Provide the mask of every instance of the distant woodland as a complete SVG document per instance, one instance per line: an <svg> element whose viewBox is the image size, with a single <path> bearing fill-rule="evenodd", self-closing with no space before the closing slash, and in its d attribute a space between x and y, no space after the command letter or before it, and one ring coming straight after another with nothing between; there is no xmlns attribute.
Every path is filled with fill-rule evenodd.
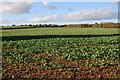
<svg viewBox="0 0 120 80"><path fill-rule="evenodd" d="M20 29L33 28L38 28L51 27L74 27L87 28L120 28L120 23L116 23L109 22L105 23L101 23L89 24L85 23L87 24L66 24L62 25L50 24L38 24L34 25L30 24L26 25L28 24L22 25L14 25L14 24L11 26L2 26L1 29Z"/></svg>

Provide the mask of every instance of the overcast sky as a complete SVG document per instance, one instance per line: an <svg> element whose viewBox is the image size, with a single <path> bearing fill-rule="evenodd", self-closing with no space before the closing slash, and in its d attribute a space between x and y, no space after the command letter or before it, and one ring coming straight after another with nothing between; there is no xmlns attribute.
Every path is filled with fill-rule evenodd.
<svg viewBox="0 0 120 80"><path fill-rule="evenodd" d="M17 24L35 24L39 23L44 24L46 23L51 24L64 24L83 23L87 23L104 22L117 22L118 12L118 3L116 2L51 2L45 1L45 0L40 2L36 2L33 0L30 1L32 2L4 2L0 3L0 17L2 17L2 19L0 21L0 25Z"/></svg>

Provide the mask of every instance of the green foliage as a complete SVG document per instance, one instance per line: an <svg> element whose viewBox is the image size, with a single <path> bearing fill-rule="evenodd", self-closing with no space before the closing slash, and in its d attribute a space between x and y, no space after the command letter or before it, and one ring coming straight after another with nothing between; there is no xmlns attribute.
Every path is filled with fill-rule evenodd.
<svg viewBox="0 0 120 80"><path fill-rule="evenodd" d="M29 62L33 60L44 60L48 62L48 61L50 62L51 60L49 56L42 57L36 56L37 57L32 57L28 56L30 53L35 54L49 53L51 54L50 56L54 55L59 56L61 56L62 59L69 60L75 60L92 59L98 59L102 58L114 60L118 60L119 58L119 53L120 53L119 49L118 36L114 37L110 37L112 36L108 37L101 37L83 38L59 38L41 39L24 40L12 41L3 41L3 49L2 53L3 57L5 57L8 61L18 63ZM102 65L103 64L99 62L94 65L98 65L98 64ZM109 64L108 64L109 62L106 63L109 65L114 65L113 62ZM55 64L57 63L52 63Z"/></svg>
<svg viewBox="0 0 120 80"><path fill-rule="evenodd" d="M5 39L2 43L2 56L10 62L13 63L19 64L29 62L38 61L42 61L46 63L43 66L45 69L46 70L50 68L47 66L51 66L55 68L57 67L60 68L65 66L58 63L52 62L50 56L60 56L61 58L62 59L74 61L77 60L77 61L82 60L99 59L97 62L89 64L89 62L86 62L86 65L96 66L100 66L109 65L107 66L115 65L119 65L117 61L116 63L116 60L119 60L120 51L119 50L119 45L120 45L118 41L119 36L107 36L101 37L96 36L98 37L87 37L81 38L83 37L71 38L52 38L42 39L44 38L38 39L33 39L19 40L19 39L14 41L10 40L6 41ZM42 28L40 29L31 29L13 30L3 30L3 36L9 36L7 37L14 36L30 36L49 35L88 35L111 34L118 34L118 30L116 29L111 28L107 29L101 28L84 28L86 29L78 28ZM36 55L46 53L50 55L48 55L43 57L39 56L30 56L30 54ZM108 59L112 61L104 62L100 62L100 59ZM49 63L50 61L50 65ZM47 67L44 67L45 66Z"/></svg>

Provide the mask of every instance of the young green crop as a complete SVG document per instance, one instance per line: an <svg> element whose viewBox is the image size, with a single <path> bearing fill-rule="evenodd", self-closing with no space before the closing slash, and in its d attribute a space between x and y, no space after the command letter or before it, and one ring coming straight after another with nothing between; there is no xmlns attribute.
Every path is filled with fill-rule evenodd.
<svg viewBox="0 0 120 80"><path fill-rule="evenodd" d="M12 73L8 73L12 70L16 71L18 75L14 74L17 76L22 75L24 76L27 73L31 73L33 74L28 76L32 76L35 71L35 75L40 72L40 76L42 72L46 72L44 70L48 71L52 71L52 73L56 73L56 71L60 72L62 75L64 71L67 73L72 72L73 74L85 72L85 76L87 71L89 75L95 75L95 77L97 73L100 74L104 71L107 77L108 76L117 75L119 71L119 57L120 53L119 46L120 45L119 40L119 36L115 35L112 35L117 33L115 29L91 29L93 30L85 28L87 29L75 28L77 29L71 28L69 31L67 28L62 31L62 28L58 30L56 29L50 29L49 31L47 27L46 29L42 28L44 29L39 29L33 30L35 29L21 30L9 30L3 31L4 33L4 37L7 36L6 39L3 39L2 44L2 54L3 60L7 61L8 64L10 61L11 70L10 68L6 69L3 68L3 75L10 74ZM84 37L74 37L74 36L67 38L69 37L60 38L59 36L54 38L32 38L37 35L48 35L48 33L51 37L51 35L62 35L62 36L67 35L67 36L75 34L76 35L84 35L88 34L92 35L93 34L97 36L95 37L91 36L93 37L88 36ZM98 36L98 31L100 31L99 35L100 34L105 34L108 36ZM17 38L13 40L14 36L19 36L20 38L21 39L17 39ZM22 35L27 35L25 40L21 38L25 38L26 37ZM115 72L115 75L110 73ZM29 40L28 37L32 37ZM51 31L53 33L51 34L50 33ZM109 36L106 34L110 34ZM35 35L34 36L30 36L33 35ZM74 29L73 31L71 30Z"/></svg>
<svg viewBox="0 0 120 80"><path fill-rule="evenodd" d="M12 60L9 62L20 61L18 62L23 62L29 60L28 54L30 53L34 54L43 53L50 53L52 55L60 56L64 59L71 60L91 59L104 58L109 58L113 60L118 60L119 58L119 49L118 36L114 37L101 37L83 38L59 38L41 39L24 40L12 41L3 41L3 57L7 58L8 60ZM16 56L17 57L12 57L12 56ZM40 60L39 58L38 60Z"/></svg>

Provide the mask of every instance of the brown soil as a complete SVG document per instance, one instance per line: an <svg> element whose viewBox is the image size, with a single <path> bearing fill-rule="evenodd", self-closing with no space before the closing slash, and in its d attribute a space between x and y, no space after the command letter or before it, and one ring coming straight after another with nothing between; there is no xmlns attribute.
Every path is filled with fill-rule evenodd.
<svg viewBox="0 0 120 80"><path fill-rule="evenodd" d="M42 70L40 67L41 64L44 64L40 62L42 61L35 61L30 63L26 63L18 65L16 65L12 63L7 62L4 58L2 61L3 73L3 78L116 78L120 77L119 75L120 71L118 66L108 66L104 67L106 66L100 67L94 66L90 67L86 65L81 64L84 63L84 60L78 61L72 61L60 59L62 58L58 56L49 56L50 57L52 61L57 62L61 64L63 64L67 67L60 69L56 69L46 70ZM45 57L43 56L48 56L48 55L49 54L45 53L40 54L42 53L38 54L30 54L30 56L40 56ZM79 68L80 70L81 71L77 71L77 72L69 70L68 68Z"/></svg>

